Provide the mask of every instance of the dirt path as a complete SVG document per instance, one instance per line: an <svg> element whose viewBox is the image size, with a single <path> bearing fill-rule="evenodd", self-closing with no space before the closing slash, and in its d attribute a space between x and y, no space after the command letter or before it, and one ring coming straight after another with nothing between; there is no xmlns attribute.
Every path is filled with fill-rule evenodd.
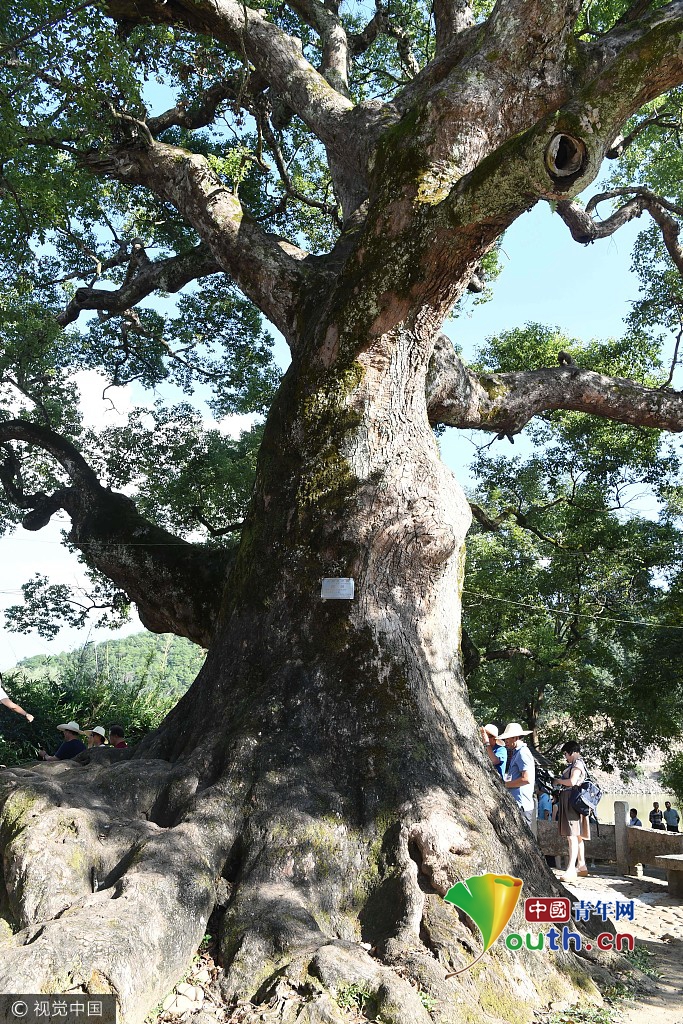
<svg viewBox="0 0 683 1024"><path fill-rule="evenodd" d="M590 877L570 883L567 887L579 898L586 901L635 900L635 921L617 925L620 930L629 931L635 936L638 946L642 946L653 954L652 965L662 976L653 982L653 991L644 994L635 1002L626 1002L618 1015L624 1024L683 1024L683 899L671 898L664 880L651 877L638 879L612 875L599 868Z"/></svg>
<svg viewBox="0 0 683 1024"><path fill-rule="evenodd" d="M683 1024L683 940L678 939L670 942L651 941L642 943L655 954L657 968L663 977L655 982L656 988L654 992L644 995L637 1003L624 1009L622 1017L624 1024Z"/></svg>

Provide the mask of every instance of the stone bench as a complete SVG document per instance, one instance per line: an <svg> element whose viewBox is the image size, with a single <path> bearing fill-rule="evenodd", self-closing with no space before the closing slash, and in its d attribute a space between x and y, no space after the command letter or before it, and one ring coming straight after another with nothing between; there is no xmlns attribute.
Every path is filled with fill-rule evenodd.
<svg viewBox="0 0 683 1024"><path fill-rule="evenodd" d="M656 867L665 869L667 878L668 888L670 895L683 898L683 854L658 855L655 860Z"/></svg>

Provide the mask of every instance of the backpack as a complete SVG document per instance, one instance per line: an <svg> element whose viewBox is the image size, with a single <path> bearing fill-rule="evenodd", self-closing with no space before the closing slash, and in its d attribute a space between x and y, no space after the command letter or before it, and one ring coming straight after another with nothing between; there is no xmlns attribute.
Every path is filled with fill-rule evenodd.
<svg viewBox="0 0 683 1024"><path fill-rule="evenodd" d="M602 796L602 791L598 784L587 777L585 781L579 785L571 787L569 802L574 810L581 815L591 815L595 817L598 804Z"/></svg>

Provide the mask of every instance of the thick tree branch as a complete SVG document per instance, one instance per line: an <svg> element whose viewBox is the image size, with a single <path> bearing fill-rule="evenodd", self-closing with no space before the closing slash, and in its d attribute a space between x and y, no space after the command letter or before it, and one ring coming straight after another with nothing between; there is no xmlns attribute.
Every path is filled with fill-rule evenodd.
<svg viewBox="0 0 683 1024"><path fill-rule="evenodd" d="M319 34L322 44L322 57L320 71L328 83L343 96L349 97L348 69L349 51L347 35L335 9L324 4L318 0L287 0L287 4L300 15L303 20Z"/></svg>
<svg viewBox="0 0 683 1024"><path fill-rule="evenodd" d="M567 200L561 201L556 204L556 211L568 227L575 241L586 244L602 238L608 237L621 227L635 218L640 217L644 208L643 203L634 197L604 220L594 219L588 209L575 202ZM595 197L599 202L606 194L602 197Z"/></svg>
<svg viewBox="0 0 683 1024"><path fill-rule="evenodd" d="M106 6L111 16L135 23L150 21L154 23L182 25L189 29L225 42L238 54L244 54L283 99L306 123L325 145L334 147L343 142L344 122L353 104L332 86L302 55L300 42L269 21L256 10L234 0L177 0L169 5L163 0L110 0ZM352 145L352 138L347 138L348 145Z"/></svg>
<svg viewBox="0 0 683 1024"><path fill-rule="evenodd" d="M601 70L597 79L577 84L570 60L558 58L544 73L549 89L538 90L538 63L518 67L519 54L499 65L500 52L489 48L501 41L486 28L484 40L432 91L419 117L404 116L411 132L389 131L385 137L388 156L381 150L374 174L383 177L387 211L377 206L383 221L367 228L368 237L396 229L403 234L395 246L409 248L415 272L411 280L415 305L423 282L441 285L440 305L433 310L438 317L447 315L446 303L457 300L456 288L448 295L446 282L463 280L508 225L540 197L556 201L576 195L596 178L606 151L622 124L649 98L683 81L683 60L678 53L683 20L674 16L674 7L683 13L683 0L669 7L668 16L637 25L634 45L618 52L610 66ZM557 45L544 37L537 42L536 63L540 52L552 55ZM491 90L487 62L498 66L500 91ZM391 191L386 184L395 165L398 174ZM516 103L520 87L525 93L525 104ZM547 15L544 32L552 23L552 15ZM431 301L425 290L425 307Z"/></svg>
<svg viewBox="0 0 683 1024"><path fill-rule="evenodd" d="M359 32L349 34L348 39L349 49L352 56L356 56L366 52L369 48L383 32L387 17L386 11L382 7L378 6L372 18L368 21L363 29Z"/></svg>
<svg viewBox="0 0 683 1024"><path fill-rule="evenodd" d="M143 625L155 632L171 632L188 638L206 648L210 644L232 557L231 553L190 544L151 523L139 513L131 499L102 486L92 468L70 442L48 429L26 421L0 421L0 445L5 456L0 473L0 480L9 501L26 511L23 521L25 529L37 530L46 525L54 513L62 509L71 517L72 525L67 539L81 551L87 564L101 572L125 592L137 606ZM40 493L29 495L24 492L19 460L11 445L17 441L39 448L57 460L69 478L69 485L58 489L51 495Z"/></svg>
<svg viewBox="0 0 683 1024"><path fill-rule="evenodd" d="M291 344L296 344L302 290L313 271L304 264L306 254L295 246L268 234L244 212L238 198L211 169L203 156L147 138L143 133L143 138L115 148L105 154L95 151L81 155L82 162L94 172L131 184L144 185L173 204L198 233L218 265L231 276L242 290L276 326Z"/></svg>
<svg viewBox="0 0 683 1024"><path fill-rule="evenodd" d="M481 39L481 26L475 24L459 33L446 48L421 69L420 73L395 96L392 103L393 107L403 113L407 111L416 104L441 82L470 54L475 52Z"/></svg>
<svg viewBox="0 0 683 1024"><path fill-rule="evenodd" d="M601 193L591 198L585 209L573 201L562 201L557 204L557 211L569 228L573 238L584 244L610 235L632 219L647 211L660 228L666 248L675 266L683 278L683 249L679 243L680 223L675 217L683 217L683 208L639 186L633 186ZM632 197L605 220L597 220L593 215L601 202L627 196Z"/></svg>
<svg viewBox="0 0 683 1024"><path fill-rule="evenodd" d="M673 0L668 4L646 13L636 20L616 24L614 28L595 42L581 45L583 65L581 79L593 95L599 120L593 127L600 132L613 130L613 139L624 123L644 105L683 82L683 52L680 45L683 28L683 0Z"/></svg>
<svg viewBox="0 0 683 1024"><path fill-rule="evenodd" d="M683 432L683 393L645 387L627 379L610 377L574 366L505 373L477 374L467 369L456 354L449 340L442 335L438 340L430 367L427 388L428 415L431 423L478 429L511 435L520 431L536 414L556 410L570 410L582 412L633 425L676 432Z"/></svg>
<svg viewBox="0 0 683 1024"><path fill-rule="evenodd" d="M434 0L433 8L436 32L436 53L439 54L449 47L460 34L474 23L474 16L471 5L465 0Z"/></svg>
<svg viewBox="0 0 683 1024"><path fill-rule="evenodd" d="M147 124L151 133L155 136L175 125L192 131L212 124L222 103L227 100L236 101L240 93L240 83L237 78L231 78L214 83L204 92L188 107L181 103L157 116L147 119Z"/></svg>
<svg viewBox="0 0 683 1024"><path fill-rule="evenodd" d="M206 245L200 244L191 251L166 259L142 264L120 288L113 290L89 287L79 288L65 310L56 318L61 327L65 327L76 320L83 310L103 310L112 314L121 313L131 308L154 291L176 293L191 281L220 272L222 269Z"/></svg>
<svg viewBox="0 0 683 1024"><path fill-rule="evenodd" d="M683 82L683 58L679 47L683 22L683 0L677 0L637 21L613 30L597 44L580 44L577 58L571 33L580 7L579 0L567 0L558 4L520 0L500 0L483 29L463 32L469 48L463 53L455 43L456 60L447 60L447 52L415 82L423 102L429 102L410 139L423 182L428 183L431 202L452 190L458 200L464 177L480 164L482 158L520 133L527 132L526 163L530 178L520 189L542 195L547 183L549 196L568 191L580 182L584 187L596 176L602 159L625 122L645 104ZM415 90L408 88L395 100L396 106L403 111L416 100ZM554 158L553 145L572 148L573 157L561 166ZM546 167L532 173L529 158L536 148L545 155ZM495 88L491 88L491 66L496 66ZM422 92L426 81L434 82L426 97ZM525 96L524 105L516 102L521 90ZM436 65L443 67L441 77L435 77Z"/></svg>
<svg viewBox="0 0 683 1024"><path fill-rule="evenodd" d="M110 0L106 6L112 16L134 24L147 21L178 25L227 43L239 57L254 64L257 78L265 80L272 88L271 99L276 98L279 115L288 110L297 113L325 146L337 196L346 216L352 214L368 196L367 175L378 137L396 113L375 101L356 106L345 95L346 36L341 26L333 31L336 12L332 3L325 15L318 8L318 0L301 0L302 8L315 13L323 32L323 67L329 66L329 80L340 78L338 90L303 57L300 40L289 35L256 10L236 0L149 0Z"/></svg>
<svg viewBox="0 0 683 1024"><path fill-rule="evenodd" d="M516 62L524 61L532 57L536 62L539 57L539 43L541 43L543 61L550 64L564 59L568 43L584 0L556 0L552 3L542 0L498 0L486 24L486 33L489 39L496 39L509 50L511 58Z"/></svg>
<svg viewBox="0 0 683 1024"><path fill-rule="evenodd" d="M602 91L607 80L623 74L635 79L631 50L622 52L600 79L600 89L577 81L570 60L560 59L546 72L547 90L538 89L538 61L520 69L517 54L500 64L499 39L485 31L486 43L473 43L473 50L431 92L419 111L405 113L403 124L387 129L372 171L376 185L357 258L347 264L349 271L386 300L392 311L374 310L364 329L389 331L397 305L391 268L405 265L398 294L411 296L412 316L443 320L475 268L506 227L541 197L555 201L575 195L595 178L616 131L643 101L638 87L624 86L629 95L622 105L617 82ZM551 386L562 371L548 370L534 385L538 405L533 412L498 408L478 394L479 384L462 397L465 410L473 399L472 416L452 413L433 404L434 421L486 428L514 433L549 400L553 408L570 408ZM635 47L661 87L683 78L683 60L673 66L669 59L681 35L667 18L653 30L644 30ZM612 397L596 379L585 378L586 395L573 385L575 407L625 420L663 427L659 394L652 415L611 408ZM498 91L490 88L490 65L496 63ZM378 258L378 239L382 239L382 252L392 252L391 262ZM678 429L678 404L674 405L674 429ZM526 102L517 102L521 88Z"/></svg>

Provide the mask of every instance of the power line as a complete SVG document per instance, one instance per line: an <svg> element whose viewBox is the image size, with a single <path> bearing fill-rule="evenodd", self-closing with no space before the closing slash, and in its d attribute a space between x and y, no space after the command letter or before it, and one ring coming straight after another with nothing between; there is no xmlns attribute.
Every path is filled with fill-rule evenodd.
<svg viewBox="0 0 683 1024"><path fill-rule="evenodd" d="M642 626L648 628L664 630L683 630L683 626L665 625L639 620L617 618L589 613L551 609L541 605L533 605L529 603L500 598L464 587L462 592L487 600L523 608L529 610L541 611L545 614L573 618L585 618L600 622L610 622L635 626Z"/></svg>

